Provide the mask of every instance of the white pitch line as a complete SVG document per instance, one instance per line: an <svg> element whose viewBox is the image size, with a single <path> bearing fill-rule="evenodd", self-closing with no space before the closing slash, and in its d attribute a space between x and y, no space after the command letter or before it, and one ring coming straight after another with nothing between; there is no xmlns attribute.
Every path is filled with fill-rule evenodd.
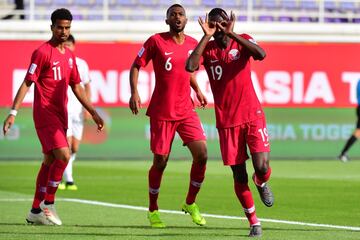
<svg viewBox="0 0 360 240"><path fill-rule="evenodd" d="M89 200L78 199L66 198L58 198L57 201L61 201L93 205L109 207L129 209L141 211L148 211L148 207L135 206L123 204L109 203L97 201ZM259 218L260 221L264 222L279 223L284 224L295 225L315 227L319 227L339 229L349 230L356 231L360 231L360 227L346 226L336 225L324 224L310 223L294 221L281 220L271 219ZM227 219L246 220L245 217L222 215L208 214L204 213L202 215L206 217L216 218L221 219ZM31 201L34 199L18 198L14 199L0 199L0 202L29 201ZM160 210L160 212L174 214L185 214L181 211L169 210Z"/></svg>

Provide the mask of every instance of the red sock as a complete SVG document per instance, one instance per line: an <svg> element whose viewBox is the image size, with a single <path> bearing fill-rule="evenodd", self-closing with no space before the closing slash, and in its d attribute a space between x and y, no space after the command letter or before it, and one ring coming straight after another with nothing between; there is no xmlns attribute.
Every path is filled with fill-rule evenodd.
<svg viewBox="0 0 360 240"><path fill-rule="evenodd" d="M64 171L67 165L67 161L66 163L65 161L56 159L52 164L50 167L49 175L45 199L48 202L54 202L55 198L55 194L57 190L58 186L61 181L63 174Z"/></svg>
<svg viewBox="0 0 360 240"><path fill-rule="evenodd" d="M39 208L41 201L44 199L46 191L47 181L48 183L49 169L50 167L42 163L42 164L39 171L37 176L35 193L33 201L32 208Z"/></svg>
<svg viewBox="0 0 360 240"><path fill-rule="evenodd" d="M148 177L149 185L149 211L159 210L158 209L157 200L158 198L161 181L163 173L163 171L159 170L153 166L152 166L149 171Z"/></svg>
<svg viewBox="0 0 360 240"><path fill-rule="evenodd" d="M187 204L191 204L195 202L196 197L200 189L202 183L205 177L206 164L201 164L193 163L192 166L190 175L190 179L189 188L187 196L186 201Z"/></svg>
<svg viewBox="0 0 360 240"><path fill-rule="evenodd" d="M254 180L256 185L260 186L264 183L266 183L269 179L272 171L273 170L269 167L267 172L263 175L260 175L255 173L255 178Z"/></svg>
<svg viewBox="0 0 360 240"><path fill-rule="evenodd" d="M247 183L243 184L243 183L234 182L234 186L235 192L244 210L246 216L250 224L250 225L259 224L259 222L256 216L255 207L253 199L252 194Z"/></svg>

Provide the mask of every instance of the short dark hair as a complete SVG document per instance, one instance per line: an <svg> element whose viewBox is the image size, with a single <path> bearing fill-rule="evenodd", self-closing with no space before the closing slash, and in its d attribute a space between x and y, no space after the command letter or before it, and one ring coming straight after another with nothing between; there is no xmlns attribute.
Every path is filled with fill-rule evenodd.
<svg viewBox="0 0 360 240"><path fill-rule="evenodd" d="M62 8L58 8L60 9L56 9L51 15L51 21L53 26L56 22L56 20L67 20L72 21L73 17L71 13L68 9Z"/></svg>
<svg viewBox="0 0 360 240"><path fill-rule="evenodd" d="M228 16L226 12L226 11L221 8L213 8L209 13L208 15L209 17L222 16L223 14L227 16Z"/></svg>
<svg viewBox="0 0 360 240"><path fill-rule="evenodd" d="M168 8L166 12L166 15L167 17L169 13L171 8L178 7L183 8L185 10L183 6L179 4L174 4L172 5Z"/></svg>
<svg viewBox="0 0 360 240"><path fill-rule="evenodd" d="M71 43L75 44L75 39L73 35L71 34L70 34L67 39L67 42L73 42Z"/></svg>

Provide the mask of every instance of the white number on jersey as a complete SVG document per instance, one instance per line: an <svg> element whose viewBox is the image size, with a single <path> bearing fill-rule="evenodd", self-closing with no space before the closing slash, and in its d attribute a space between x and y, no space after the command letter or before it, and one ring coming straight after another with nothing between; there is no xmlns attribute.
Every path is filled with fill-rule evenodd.
<svg viewBox="0 0 360 240"><path fill-rule="evenodd" d="M269 142L269 138L268 133L266 128L260 129L262 128L258 129L258 131L260 134L262 138L262 141L265 143Z"/></svg>
<svg viewBox="0 0 360 240"><path fill-rule="evenodd" d="M61 74L61 70L59 65L58 67L54 67L52 68L54 75L54 80L60 80L62 79Z"/></svg>
<svg viewBox="0 0 360 240"><path fill-rule="evenodd" d="M171 57L169 57L166 61L165 65L165 69L168 71L170 71L172 69L172 65L170 61L171 59Z"/></svg>
<svg viewBox="0 0 360 240"><path fill-rule="evenodd" d="M213 79L214 80L220 80L222 76L222 67L220 65L216 65L214 68L214 66L210 66L211 71Z"/></svg>

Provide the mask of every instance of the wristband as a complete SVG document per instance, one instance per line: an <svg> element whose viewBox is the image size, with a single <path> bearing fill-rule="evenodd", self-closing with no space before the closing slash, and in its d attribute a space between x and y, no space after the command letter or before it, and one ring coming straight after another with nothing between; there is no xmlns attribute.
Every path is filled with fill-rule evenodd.
<svg viewBox="0 0 360 240"><path fill-rule="evenodd" d="M11 109L9 113L9 115L11 115L16 116L18 112L17 110L13 109Z"/></svg>

